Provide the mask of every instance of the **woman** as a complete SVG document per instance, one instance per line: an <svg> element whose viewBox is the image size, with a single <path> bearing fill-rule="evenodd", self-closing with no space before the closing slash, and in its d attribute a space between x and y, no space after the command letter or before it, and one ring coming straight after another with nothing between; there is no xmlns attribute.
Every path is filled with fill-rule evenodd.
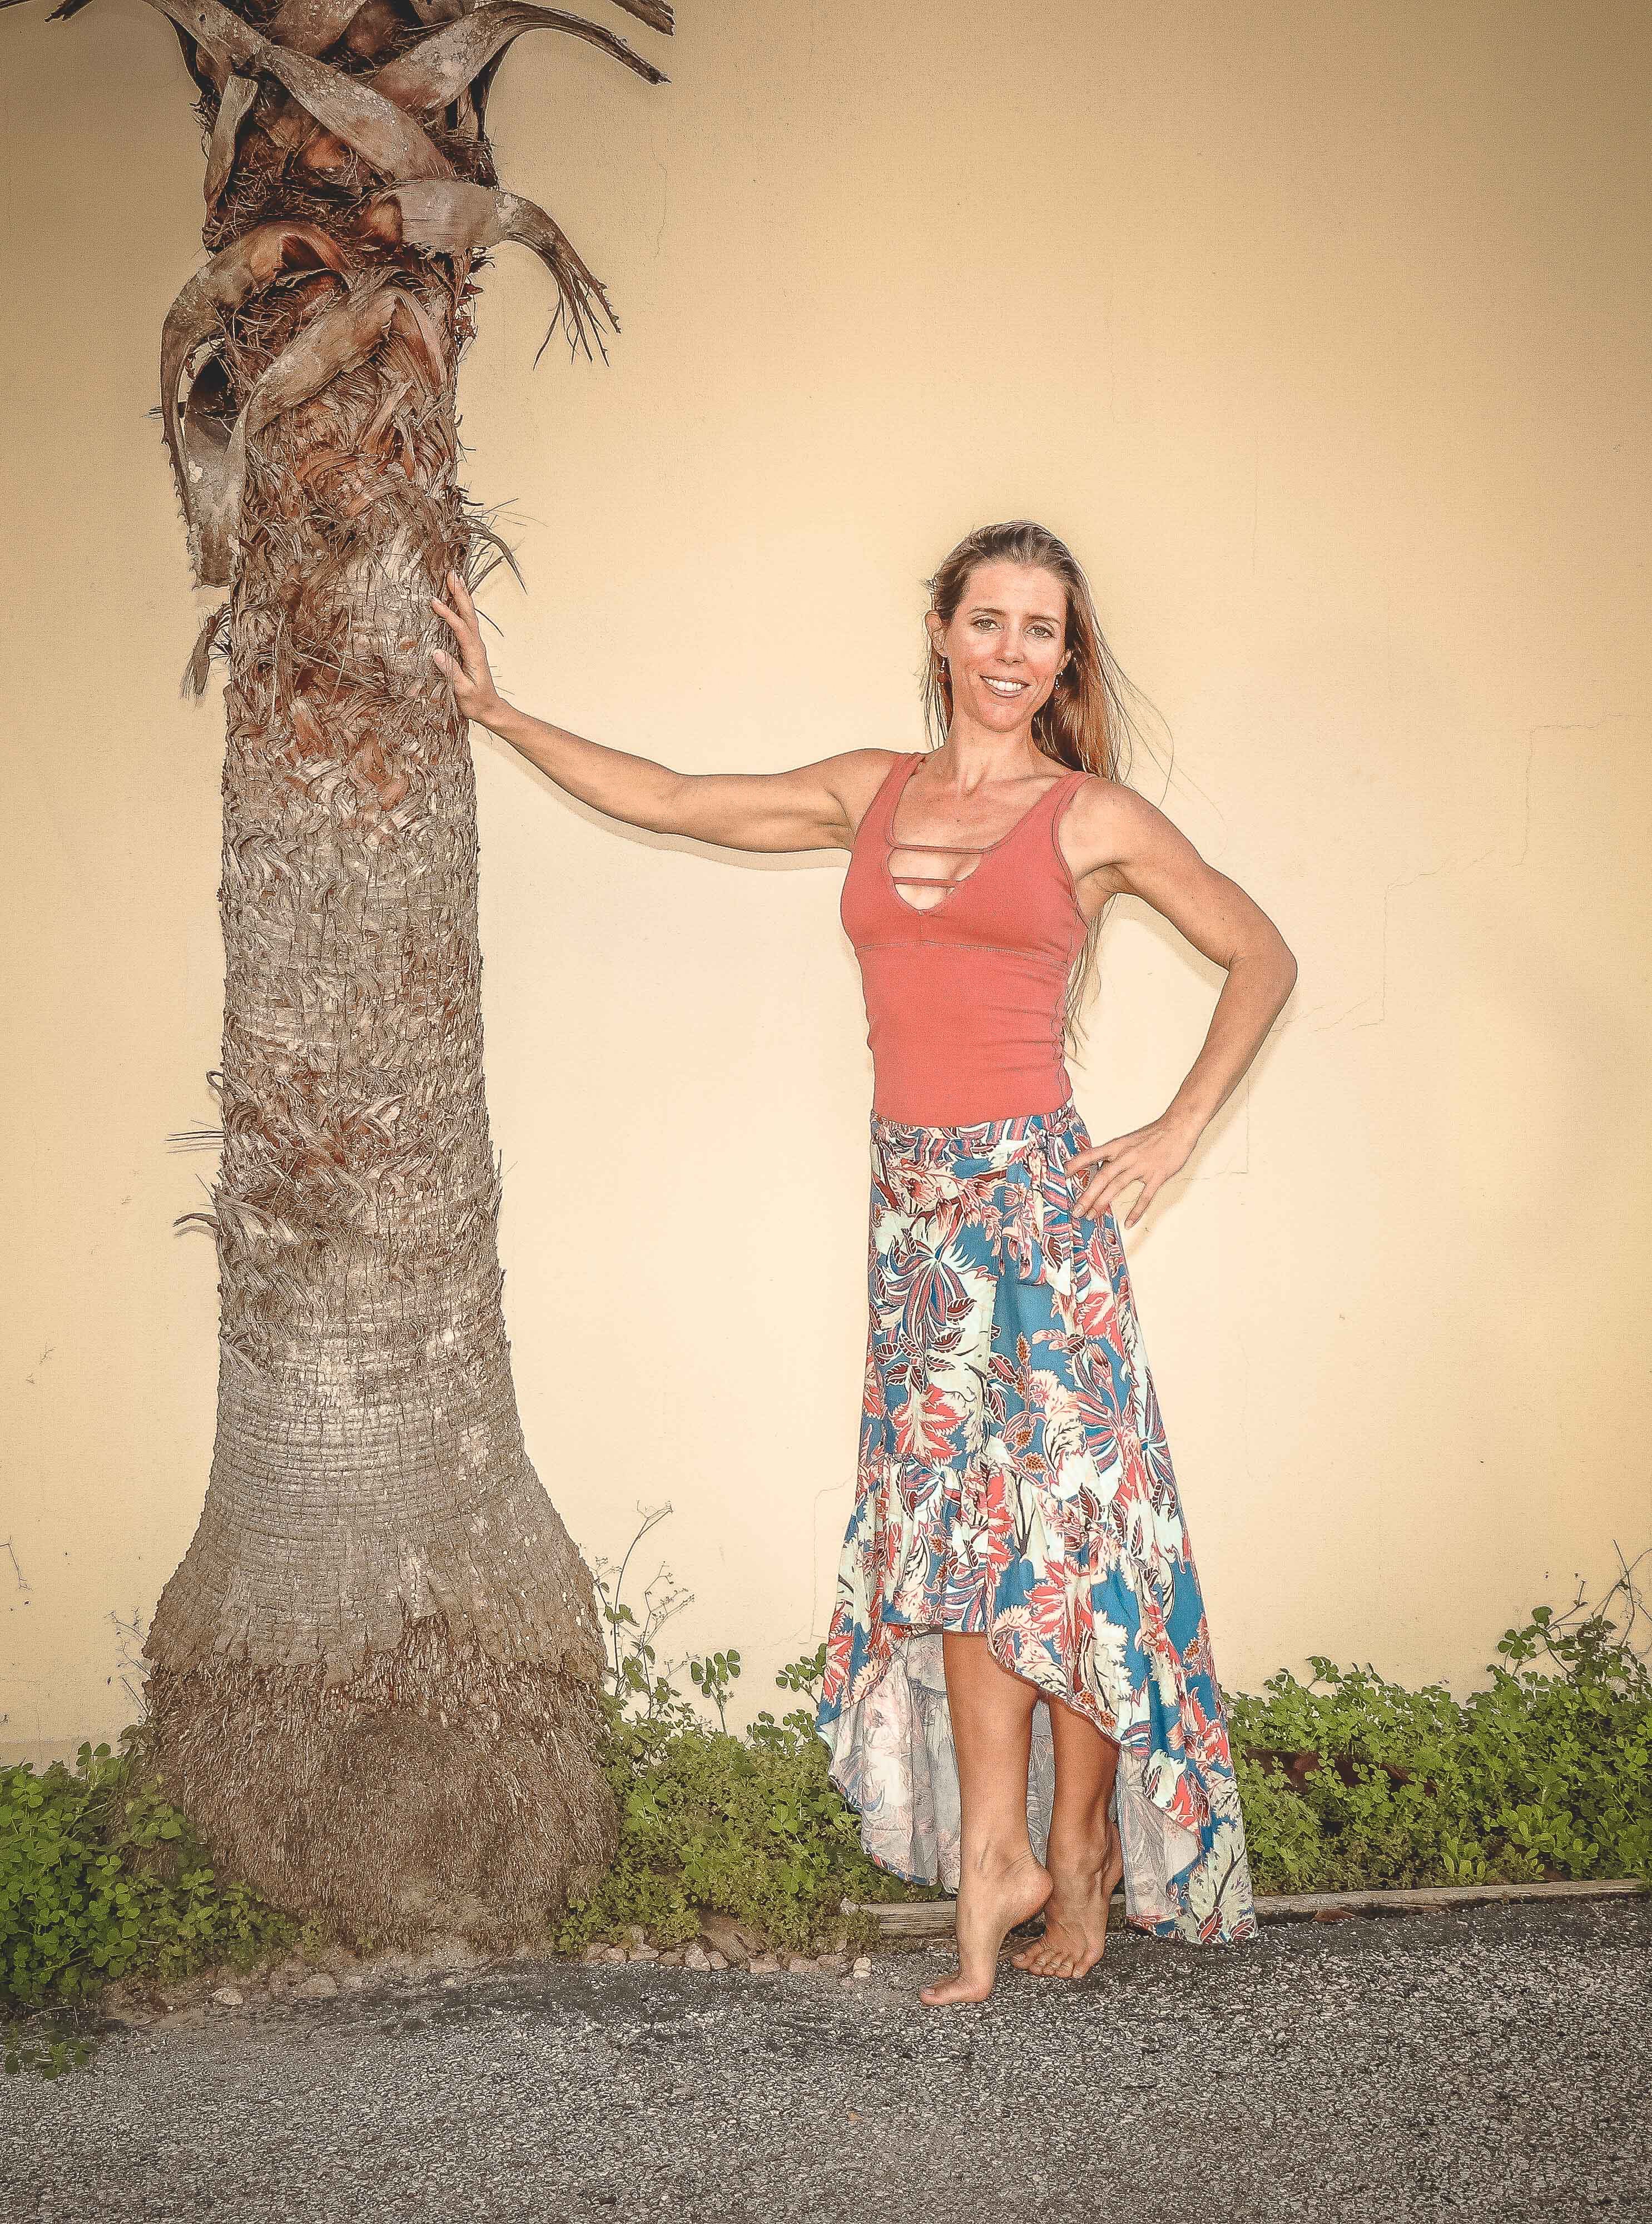
<svg viewBox="0 0 1652 2224"><path fill-rule="evenodd" d="M750 850L847 850L842 917L861 964L873 1060L868 1342L856 1502L844 1544L817 1722L871 1858L899 1874L957 1891L958 1968L919 1995L933 2006L986 1997L1008 1932L1043 1911L1043 1932L1012 1959L1031 1974L1081 1978L1104 1952L1111 1894L1122 1880L1127 1920L1156 1935L1229 1944L1254 1932L1244 1829L1210 1637L1112 1205L1139 1185L1128 1227L1175 1172L1252 1061L1295 981L1295 959L1261 908L1120 778L1121 688L1080 567L1054 534L1020 521L969 534L931 580L926 709L945 736L927 755L864 748L779 774L687 775L541 723L498 698L465 584L433 601L459 653L434 652L462 712L509 741L568 792L623 822ZM1104 904L1121 890L1142 897L1227 973L1204 1044L1168 1109L1144 1127L1094 1145L1073 1103L1065 1062Z"/></svg>

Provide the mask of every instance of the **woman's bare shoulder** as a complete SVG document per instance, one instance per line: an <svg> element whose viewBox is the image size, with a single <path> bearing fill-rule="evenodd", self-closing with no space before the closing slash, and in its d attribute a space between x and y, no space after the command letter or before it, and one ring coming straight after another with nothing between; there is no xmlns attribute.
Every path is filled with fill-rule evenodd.
<svg viewBox="0 0 1652 2224"><path fill-rule="evenodd" d="M851 844L864 815L895 765L912 752L889 748L870 747L848 751L825 761L832 769L833 787L841 799L851 831Z"/></svg>
<svg viewBox="0 0 1652 2224"><path fill-rule="evenodd" d="M1123 862L1164 835L1176 839L1174 826L1157 807L1124 782L1092 771L1077 787L1061 826L1063 847L1076 879L1096 874L1111 894L1125 886L1118 869Z"/></svg>
<svg viewBox="0 0 1652 2224"><path fill-rule="evenodd" d="M845 775L861 786L870 785L874 791L894 764L913 753L891 747L866 747L845 752L826 761L843 769Z"/></svg>
<svg viewBox="0 0 1652 2224"><path fill-rule="evenodd" d="M1103 774L1088 771L1075 790L1068 816L1077 829L1119 831L1171 824L1165 814L1127 783Z"/></svg>

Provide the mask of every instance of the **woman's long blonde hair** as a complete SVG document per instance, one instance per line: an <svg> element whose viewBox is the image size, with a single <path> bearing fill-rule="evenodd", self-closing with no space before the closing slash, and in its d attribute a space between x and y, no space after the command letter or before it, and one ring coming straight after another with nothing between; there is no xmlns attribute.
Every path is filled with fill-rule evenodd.
<svg viewBox="0 0 1652 2224"><path fill-rule="evenodd" d="M1059 673L1053 693L1033 716L1033 741L1056 764L1122 781L1126 778L1133 743L1142 738L1128 704L1144 700L1124 676L1104 641L1086 573L1064 542L1032 520L1016 520L976 528L957 544L927 582L931 609L949 626L966 591L972 572L980 563L1004 560L1048 569L1062 580L1066 596L1066 644L1072 659ZM922 685L923 715L933 748L942 746L950 730L953 706L950 673L926 627L926 660ZM1080 1010L1094 983L1098 940L1106 906L1090 925L1068 982L1064 1034L1068 1047L1076 1052L1083 1044Z"/></svg>

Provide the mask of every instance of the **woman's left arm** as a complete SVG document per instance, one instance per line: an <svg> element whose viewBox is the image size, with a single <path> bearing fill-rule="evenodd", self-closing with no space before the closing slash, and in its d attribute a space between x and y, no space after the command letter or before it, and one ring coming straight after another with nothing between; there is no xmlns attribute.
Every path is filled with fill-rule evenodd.
<svg viewBox="0 0 1652 2224"><path fill-rule="evenodd" d="M1203 1046L1167 1110L1146 1126L1073 1154L1071 1166L1095 1166L1095 1173L1075 1199L1075 1211L1094 1216L1111 1208L1114 1197L1139 1181L1142 1192L1123 1223L1128 1228L1140 1218L1159 1188L1185 1165L1201 1134L1249 1067L1294 987L1297 961L1272 921L1237 883L1207 863L1192 843L1157 807L1120 783L1096 778L1084 784L1066 816L1061 836L1082 894L1130 893L1139 896L1173 923L1190 943L1227 971Z"/></svg>

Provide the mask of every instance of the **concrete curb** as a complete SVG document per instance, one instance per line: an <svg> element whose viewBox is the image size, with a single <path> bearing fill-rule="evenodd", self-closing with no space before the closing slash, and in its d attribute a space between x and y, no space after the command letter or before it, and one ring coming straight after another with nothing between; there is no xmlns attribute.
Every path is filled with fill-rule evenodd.
<svg viewBox="0 0 1652 2224"><path fill-rule="evenodd" d="M1279 1920L1335 1913L1435 1911L1470 1905L1530 1899L1573 1899L1648 1895L1652 1887L1637 1878L1621 1880L1472 1885L1316 1894L1256 1896L1253 1904L1258 1918ZM842 1911L870 1915L882 1937L895 1938L950 1937L954 1932L955 1899L893 1904L841 1902Z"/></svg>

